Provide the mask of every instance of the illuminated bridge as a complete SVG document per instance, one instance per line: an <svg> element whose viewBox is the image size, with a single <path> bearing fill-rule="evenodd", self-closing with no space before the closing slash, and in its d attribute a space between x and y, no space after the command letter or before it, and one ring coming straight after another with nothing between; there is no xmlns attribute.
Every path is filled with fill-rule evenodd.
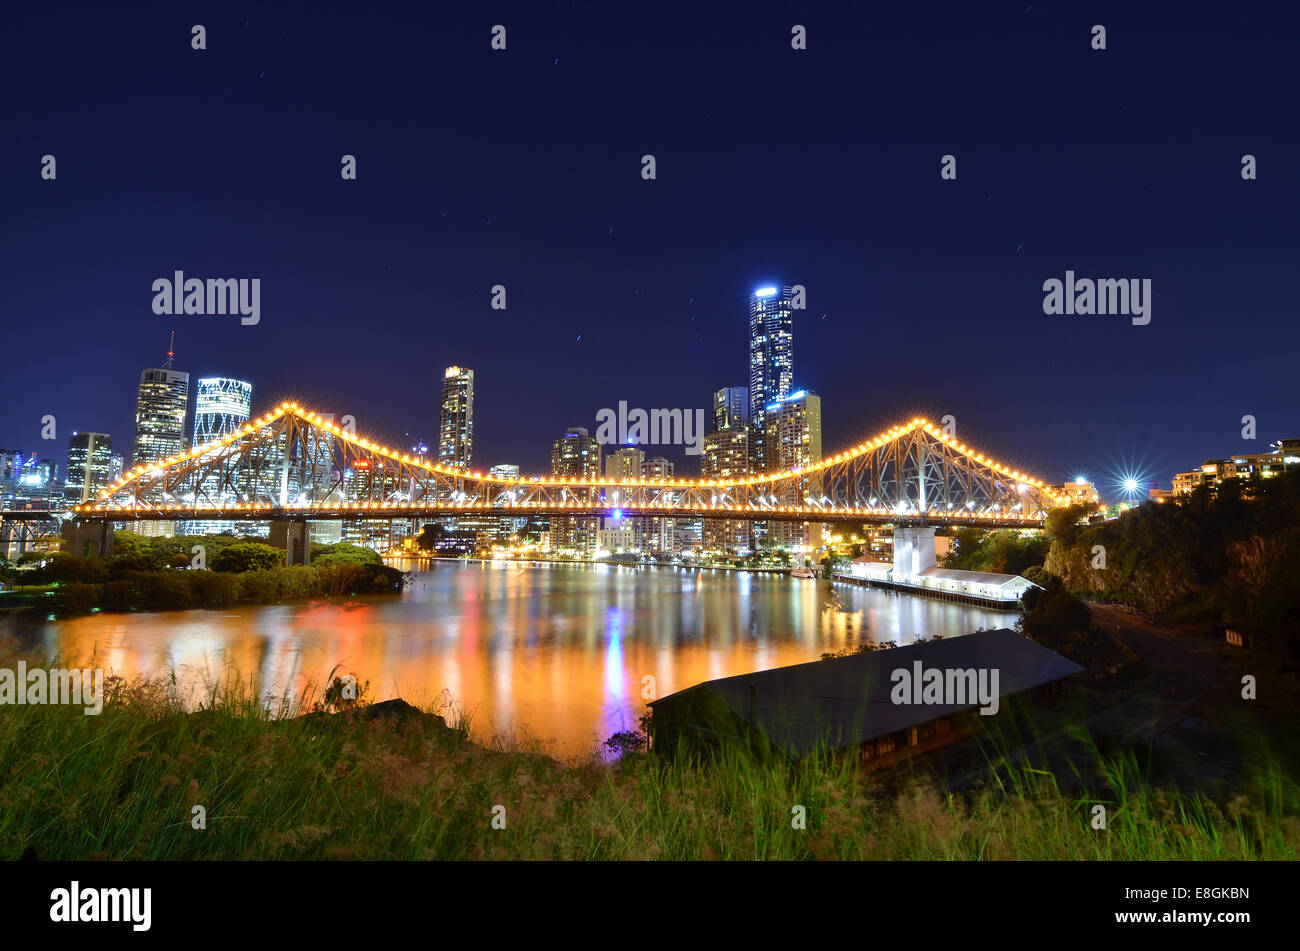
<svg viewBox="0 0 1300 951"><path fill-rule="evenodd" d="M295 403L285 403L219 440L125 474L96 500L73 508L65 535L79 554L88 542L101 553L111 549L110 522L152 520L227 520L272 522L272 537L291 548L306 545L306 524L314 520L399 519L496 513L503 515L661 517L893 525L897 527L1040 527L1049 509L1067 503L1042 482L970 448L925 419L915 418L807 468L725 480L566 478L549 476L502 478L451 468L381 446Z"/></svg>

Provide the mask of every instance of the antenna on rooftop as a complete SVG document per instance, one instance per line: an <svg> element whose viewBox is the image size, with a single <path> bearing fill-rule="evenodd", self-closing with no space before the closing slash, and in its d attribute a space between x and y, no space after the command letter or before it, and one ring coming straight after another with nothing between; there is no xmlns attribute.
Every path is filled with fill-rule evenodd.
<svg viewBox="0 0 1300 951"><path fill-rule="evenodd" d="M170 338L166 361L164 365L164 369L173 369L174 345L174 337L175 333L172 329Z"/></svg>

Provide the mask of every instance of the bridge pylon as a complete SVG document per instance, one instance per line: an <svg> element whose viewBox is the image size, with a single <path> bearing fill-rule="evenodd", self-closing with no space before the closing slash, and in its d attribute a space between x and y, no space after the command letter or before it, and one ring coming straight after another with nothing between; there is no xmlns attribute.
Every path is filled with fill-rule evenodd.
<svg viewBox="0 0 1300 951"><path fill-rule="evenodd" d="M64 551L75 557L89 557L110 558L113 554L114 531L112 523L104 521L85 521L71 520L64 523L62 530L62 536L65 542Z"/></svg>
<svg viewBox="0 0 1300 951"><path fill-rule="evenodd" d="M272 521L270 525L269 544L286 551L286 563L290 566L310 564L310 527L307 521Z"/></svg>
<svg viewBox="0 0 1300 951"><path fill-rule="evenodd" d="M920 526L895 526L893 530L894 543L893 548L894 580L910 581L927 569L935 567L937 563L934 527Z"/></svg>

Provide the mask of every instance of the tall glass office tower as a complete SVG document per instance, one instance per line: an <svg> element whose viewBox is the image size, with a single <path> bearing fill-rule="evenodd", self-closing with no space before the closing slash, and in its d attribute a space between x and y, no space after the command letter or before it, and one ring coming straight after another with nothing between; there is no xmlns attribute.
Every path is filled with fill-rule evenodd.
<svg viewBox="0 0 1300 951"><path fill-rule="evenodd" d="M473 394L474 374L472 370L456 366L446 368L441 393L439 431L439 462L444 465L468 470L471 461L473 430Z"/></svg>
<svg viewBox="0 0 1300 951"><path fill-rule="evenodd" d="M251 383L230 378L199 378L196 388L193 446L199 447L230 435L251 417ZM195 501L212 504L234 500L234 494L227 488L223 489L220 475L214 472L204 477ZM228 520L197 520L180 523L179 532L185 535L216 534L237 529L236 523Z"/></svg>
<svg viewBox="0 0 1300 951"><path fill-rule="evenodd" d="M65 498L68 503L74 505L97 499L99 492L106 488L112 481L111 471L113 458L111 437L103 433L83 432L72 434L69 440Z"/></svg>
<svg viewBox="0 0 1300 951"><path fill-rule="evenodd" d="M184 432L189 393L189 374L172 368L174 352L169 349L164 367L143 370L138 388L132 465L140 466L166 459L183 451L186 444ZM172 535L175 531L175 522L139 521L133 526L137 533L153 536ZM155 503L163 502L160 488L146 490L144 498Z"/></svg>
<svg viewBox="0 0 1300 951"><path fill-rule="evenodd" d="M138 388L133 461L136 466L158 461L179 453L185 448L184 424L187 409L189 388L189 374L168 367L143 370Z"/></svg>
<svg viewBox="0 0 1300 951"><path fill-rule="evenodd" d="M223 438L238 428L251 417L251 383L230 378L202 378L197 380L193 443L195 448Z"/></svg>
<svg viewBox="0 0 1300 951"><path fill-rule="evenodd" d="M752 294L749 301L750 371L749 399L751 432L749 446L751 472L761 472L768 468L769 462L765 426L766 407L789 396L792 380L792 287L788 285L758 287Z"/></svg>

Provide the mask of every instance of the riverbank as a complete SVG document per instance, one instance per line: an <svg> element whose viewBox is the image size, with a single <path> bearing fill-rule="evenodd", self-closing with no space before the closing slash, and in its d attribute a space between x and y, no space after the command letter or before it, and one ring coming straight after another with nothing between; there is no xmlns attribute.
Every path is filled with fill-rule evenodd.
<svg viewBox="0 0 1300 951"><path fill-rule="evenodd" d="M806 764L800 768L734 756L709 764L661 762L655 755L637 754L610 764L593 757L561 763L522 748L486 748L466 741L463 721L396 703L341 713L275 719L255 697L214 692L201 712L187 715L163 685L110 683L102 714L89 717L76 707L14 706L0 718L0 856L11 860L26 853L45 859L901 859L1294 859L1298 856L1295 783L1266 774L1232 806L1154 786L1122 756L1077 764L1091 788L1080 796L1070 775L1044 776L1025 763L1003 762L998 777L952 795L942 785L855 773L844 765ZM1090 828L1090 802L1116 803L1104 834ZM806 829L792 828L791 803L806 809ZM316 697L305 693L296 709L276 713L302 713Z"/></svg>
<svg viewBox="0 0 1300 951"><path fill-rule="evenodd" d="M0 593L0 609L36 611L64 618L93 613L127 613L139 611L180 611L198 609L216 610L242 604L265 605L324 598L401 592L407 581L402 571L380 564L327 564L318 566L295 566L233 573L188 569L117 572L112 580L94 581L69 580L49 585L39 592L20 590Z"/></svg>

